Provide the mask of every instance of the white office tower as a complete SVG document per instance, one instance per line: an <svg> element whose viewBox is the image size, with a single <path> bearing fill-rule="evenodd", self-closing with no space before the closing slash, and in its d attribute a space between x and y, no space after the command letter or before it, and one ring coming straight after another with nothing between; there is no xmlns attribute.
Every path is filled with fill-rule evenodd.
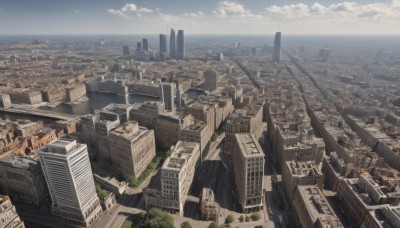
<svg viewBox="0 0 400 228"><path fill-rule="evenodd" d="M102 212L99 199L96 193L94 181L88 154L87 147L85 144L79 144L74 140L60 139L43 147L39 152L40 159L45 178L47 183L52 200L52 213L68 220L78 225L88 227L94 224L99 218Z"/></svg>

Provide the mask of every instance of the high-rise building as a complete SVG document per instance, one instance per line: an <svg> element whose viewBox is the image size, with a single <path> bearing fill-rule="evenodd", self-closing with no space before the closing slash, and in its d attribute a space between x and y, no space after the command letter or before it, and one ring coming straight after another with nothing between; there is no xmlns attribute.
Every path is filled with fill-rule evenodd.
<svg viewBox="0 0 400 228"><path fill-rule="evenodd" d="M9 197L4 195L0 195L0 222L1 220L0 227L3 228L24 228L25 226L23 220L22 222L17 212L15 207L12 203Z"/></svg>
<svg viewBox="0 0 400 228"><path fill-rule="evenodd" d="M181 59L181 60L185 59L185 51L184 34L184 30L178 30L177 39L177 59Z"/></svg>
<svg viewBox="0 0 400 228"><path fill-rule="evenodd" d="M180 84L178 83L180 82L176 82L176 106L177 108L181 108L182 106L182 89Z"/></svg>
<svg viewBox="0 0 400 228"><path fill-rule="evenodd" d="M205 78L205 89L212 90L218 89L217 88L217 87L219 79L219 75L217 71L213 70L207 69L205 73L204 72Z"/></svg>
<svg viewBox="0 0 400 228"><path fill-rule="evenodd" d="M278 63L279 65L280 60L281 44L281 32L277 32L275 36L274 43L272 59L273 64L274 63Z"/></svg>
<svg viewBox="0 0 400 228"><path fill-rule="evenodd" d="M80 226L90 226L98 220L102 212L99 199L97 195L87 149L86 144L78 144L75 140L63 139L58 139L52 143L48 144L38 152L44 174L48 187L52 201L52 213L60 216Z"/></svg>
<svg viewBox="0 0 400 228"><path fill-rule="evenodd" d="M243 212L246 213L262 210L263 208L263 189L264 167L264 153L257 139L252 134L246 133L239 134L235 134L235 149L232 156L234 179L236 188L236 194L235 194Z"/></svg>
<svg viewBox="0 0 400 228"><path fill-rule="evenodd" d="M145 50L148 54L149 50L148 39L147 38L143 38L142 41L142 48L144 52Z"/></svg>
<svg viewBox="0 0 400 228"><path fill-rule="evenodd" d="M142 49L142 44L139 40L139 42L137 42L137 46L136 50L139 51L143 50Z"/></svg>
<svg viewBox="0 0 400 228"><path fill-rule="evenodd" d="M175 30L173 29L171 29L170 36L170 57L172 58L176 58L176 37Z"/></svg>
<svg viewBox="0 0 400 228"><path fill-rule="evenodd" d="M165 60L166 56L168 52L167 41L167 36L165 34L161 34L159 35L160 51L160 56L161 60Z"/></svg>
<svg viewBox="0 0 400 228"><path fill-rule="evenodd" d="M125 56L126 55L130 55L129 46L123 46L123 55Z"/></svg>
<svg viewBox="0 0 400 228"><path fill-rule="evenodd" d="M331 49L327 48L323 48L319 50L319 61L324 62L329 62L331 57Z"/></svg>
<svg viewBox="0 0 400 228"><path fill-rule="evenodd" d="M164 83L160 83L160 93L161 101L165 103L165 109L168 110L173 111L174 109L174 97L175 93L174 90L174 86L172 83L168 83L162 82Z"/></svg>

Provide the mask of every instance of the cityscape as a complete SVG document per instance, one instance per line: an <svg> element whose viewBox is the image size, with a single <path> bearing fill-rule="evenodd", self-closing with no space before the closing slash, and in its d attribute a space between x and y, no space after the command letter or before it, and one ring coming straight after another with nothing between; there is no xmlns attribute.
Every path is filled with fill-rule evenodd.
<svg viewBox="0 0 400 228"><path fill-rule="evenodd" d="M65 21L66 34L51 28L34 32L22 26L20 31L11 29L9 20L0 33L0 228L137 228L198 228L246 227L263 228L400 228L400 36L386 32L386 28L399 25L400 3L352 3L273 5L264 9L269 16L258 15L255 9L235 1L217 1L217 8L209 14L205 10L185 14L163 24L164 29L148 18L165 16L163 2L158 9L151 3L135 1L104 10L108 16L120 18L122 24L132 22L133 32L119 34L119 24L113 31L93 32L97 24L88 29L89 33L74 34ZM289 29L289 19L302 21L306 18L320 16L320 26L331 21L325 15L339 18L355 12L368 13L359 22L353 18L342 30L332 25L332 32L313 33L309 24L304 25L304 33ZM272 26L259 34L257 24L264 26L265 20L282 20L282 28ZM302 16L273 19L270 15L295 13ZM12 4L0 3L0 21L3 15ZM187 17L196 18L196 23L203 20L203 31ZM371 24L368 34L357 23ZM85 11L76 9L72 13L78 18ZM371 20L377 15L385 18L378 22ZM192 2L194 8L209 4ZM231 25L237 25L237 33L231 33ZM375 23L381 23L383 29L379 30ZM133 20L144 20L142 26ZM254 8L260 3L254 0ZM212 22L219 30L213 30Z"/></svg>

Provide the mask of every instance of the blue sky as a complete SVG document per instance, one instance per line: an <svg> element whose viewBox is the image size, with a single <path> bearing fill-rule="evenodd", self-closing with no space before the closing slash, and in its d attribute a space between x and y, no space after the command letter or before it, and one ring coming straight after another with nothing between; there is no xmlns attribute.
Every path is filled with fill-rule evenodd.
<svg viewBox="0 0 400 228"><path fill-rule="evenodd" d="M380 1L368 0L351 2L327 0L323 1L294 0L239 0L235 1L227 0L139 0L133 1L117 0L0 0L0 34L154 34L166 31L167 26L183 29L189 34L271 34L278 30L288 34L400 34L400 0L390 0Z"/></svg>

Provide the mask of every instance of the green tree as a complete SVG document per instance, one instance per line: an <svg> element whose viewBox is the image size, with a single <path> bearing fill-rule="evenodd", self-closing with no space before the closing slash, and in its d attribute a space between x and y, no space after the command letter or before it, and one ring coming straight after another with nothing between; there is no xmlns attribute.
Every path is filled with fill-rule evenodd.
<svg viewBox="0 0 400 228"><path fill-rule="evenodd" d="M208 227L209 228L219 228L219 224L215 222L211 222Z"/></svg>
<svg viewBox="0 0 400 228"><path fill-rule="evenodd" d="M250 217L252 221L258 221L261 217L259 213L257 212L253 212L255 213L252 213Z"/></svg>
<svg viewBox="0 0 400 228"><path fill-rule="evenodd" d="M250 220L251 220L249 216L246 216L245 218L245 222L250 222Z"/></svg>
<svg viewBox="0 0 400 228"><path fill-rule="evenodd" d="M211 141L214 142L217 140L218 136L219 135L215 132L214 132L211 138Z"/></svg>
<svg viewBox="0 0 400 228"><path fill-rule="evenodd" d="M232 214L228 214L228 215L225 220L225 223L228 224L232 223L235 219L233 215Z"/></svg>
<svg viewBox="0 0 400 228"><path fill-rule="evenodd" d="M191 226L190 222L186 221L182 223L180 227L183 228L192 228L192 224Z"/></svg>
<svg viewBox="0 0 400 228"><path fill-rule="evenodd" d="M159 209L153 208L152 208L145 214L144 219L143 226L141 227L148 228L174 228L174 221L171 215Z"/></svg>
<svg viewBox="0 0 400 228"><path fill-rule="evenodd" d="M245 220L244 215L242 215L239 217L239 221L242 222Z"/></svg>

